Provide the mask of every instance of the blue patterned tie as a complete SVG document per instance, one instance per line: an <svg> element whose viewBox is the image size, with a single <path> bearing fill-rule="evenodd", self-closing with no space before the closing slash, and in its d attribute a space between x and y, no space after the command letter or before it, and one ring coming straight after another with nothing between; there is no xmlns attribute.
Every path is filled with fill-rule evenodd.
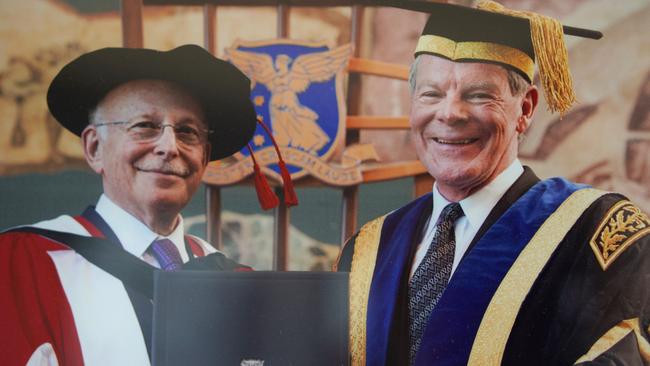
<svg viewBox="0 0 650 366"><path fill-rule="evenodd" d="M451 203L444 208L439 217L434 237L423 259L409 282L409 305L409 328L410 364L413 364L421 343L423 334L430 315L440 298L450 278L454 258L455 246L454 224L457 219L463 216L463 211L458 203Z"/></svg>
<svg viewBox="0 0 650 366"><path fill-rule="evenodd" d="M165 271L172 271L180 269L182 266L183 262L179 251L175 245L171 240L163 238L154 241L149 247L151 254L155 257L159 264L161 269Z"/></svg>

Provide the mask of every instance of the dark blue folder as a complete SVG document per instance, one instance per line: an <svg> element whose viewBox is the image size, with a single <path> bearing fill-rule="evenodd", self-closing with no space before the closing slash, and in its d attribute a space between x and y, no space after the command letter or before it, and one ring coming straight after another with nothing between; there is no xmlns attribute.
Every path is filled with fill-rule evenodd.
<svg viewBox="0 0 650 366"><path fill-rule="evenodd" d="M157 366L180 365L253 365L276 366L296 365L323 366L348 365L348 274L325 272L226 272L179 271L177 272L156 272L154 293L153 364Z"/></svg>

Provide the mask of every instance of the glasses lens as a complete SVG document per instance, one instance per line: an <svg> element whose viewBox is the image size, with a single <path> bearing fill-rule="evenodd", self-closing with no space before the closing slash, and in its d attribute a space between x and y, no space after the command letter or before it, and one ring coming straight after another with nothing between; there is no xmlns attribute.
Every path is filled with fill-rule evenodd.
<svg viewBox="0 0 650 366"><path fill-rule="evenodd" d="M173 129L176 139L183 144L188 145L199 145L207 139L207 132L193 125L187 124L174 125L164 124L148 121L140 121L132 124L126 129L129 135L134 141L145 142L150 142L159 139L162 134L165 127L169 127Z"/></svg>
<svg viewBox="0 0 650 366"><path fill-rule="evenodd" d="M131 138L136 141L149 141L157 139L160 135L162 130L162 126L154 122L146 121L139 122L135 122L128 127L127 130L128 133Z"/></svg>
<svg viewBox="0 0 650 366"><path fill-rule="evenodd" d="M183 143L190 145L196 145L201 143L204 139L203 132L196 127L191 125L180 125L174 127L174 131L177 139Z"/></svg>

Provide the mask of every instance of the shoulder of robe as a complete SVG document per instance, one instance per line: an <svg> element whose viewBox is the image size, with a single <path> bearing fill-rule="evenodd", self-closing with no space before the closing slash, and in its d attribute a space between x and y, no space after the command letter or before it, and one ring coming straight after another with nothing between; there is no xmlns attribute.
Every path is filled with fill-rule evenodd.
<svg viewBox="0 0 650 366"><path fill-rule="evenodd" d="M640 239L650 234L650 218L640 208L630 201L626 199L621 199L612 205L602 218L590 240L590 245L601 267L604 271L615 262L617 258Z"/></svg>
<svg viewBox="0 0 650 366"><path fill-rule="evenodd" d="M362 240L366 240L369 232L375 235L379 235L383 221L387 215L384 215L374 219L364 224L359 231L358 231L345 241L342 249L339 254L338 258L333 266L333 271L344 271L348 272L351 271L352 259L355 254L356 244L357 240L361 237Z"/></svg>

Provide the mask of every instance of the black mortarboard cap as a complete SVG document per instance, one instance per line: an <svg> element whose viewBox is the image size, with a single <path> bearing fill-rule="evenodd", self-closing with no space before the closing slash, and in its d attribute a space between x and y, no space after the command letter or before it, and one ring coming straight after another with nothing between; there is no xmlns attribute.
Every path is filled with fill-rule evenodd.
<svg viewBox="0 0 650 366"><path fill-rule="evenodd" d="M510 10L493 1L480 0L477 8L418 0L409 0L393 1L388 0L386 5L412 10L430 13L415 51L415 55L428 54L444 57L457 62L483 62L500 64L518 72L530 82L533 80L536 62L539 68L540 77L547 101L551 110L565 113L575 100L568 64L568 57L563 37L563 33L597 39L603 36L600 32L579 28L563 26L556 20L536 13Z"/></svg>

